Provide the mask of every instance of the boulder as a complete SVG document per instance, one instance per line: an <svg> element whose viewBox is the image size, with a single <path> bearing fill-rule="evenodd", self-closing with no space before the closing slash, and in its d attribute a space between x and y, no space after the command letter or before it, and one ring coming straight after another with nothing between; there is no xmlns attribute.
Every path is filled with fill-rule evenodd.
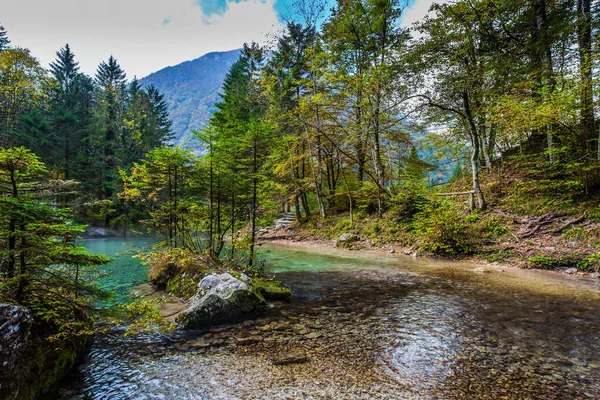
<svg viewBox="0 0 600 400"><path fill-rule="evenodd" d="M255 315L263 311L266 307L265 300L253 291L248 284L228 273L213 273L205 277L199 282L197 293L191 298L189 308L179 314L177 321L186 328L206 328L217 324L237 322Z"/></svg>
<svg viewBox="0 0 600 400"><path fill-rule="evenodd" d="M0 303L0 376L5 376L9 371L13 370L19 355L29 339L30 332L33 320L29 310L18 306Z"/></svg>
<svg viewBox="0 0 600 400"><path fill-rule="evenodd" d="M343 233L339 238L338 240L340 243L355 242L360 240L360 237L358 235L346 233Z"/></svg>

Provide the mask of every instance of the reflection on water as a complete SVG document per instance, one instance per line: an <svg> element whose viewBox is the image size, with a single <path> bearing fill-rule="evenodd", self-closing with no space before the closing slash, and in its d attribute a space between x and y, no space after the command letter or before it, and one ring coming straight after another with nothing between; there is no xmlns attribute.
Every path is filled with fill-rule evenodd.
<svg viewBox="0 0 600 400"><path fill-rule="evenodd" d="M314 253L286 248L274 248L267 256L270 271L293 288L294 295L289 303L278 303L259 319L206 332L178 332L166 337L151 335L140 338L124 338L117 334L98 336L88 359L60 392L61 398L132 399L157 399L346 398L350 399L461 398L600 398L600 322L598 294L577 286L558 285L552 275L504 272L499 269L477 274L475 268L446 263L343 252ZM296 353L308 357L308 363L280 366L273 365L271 359Z"/></svg>

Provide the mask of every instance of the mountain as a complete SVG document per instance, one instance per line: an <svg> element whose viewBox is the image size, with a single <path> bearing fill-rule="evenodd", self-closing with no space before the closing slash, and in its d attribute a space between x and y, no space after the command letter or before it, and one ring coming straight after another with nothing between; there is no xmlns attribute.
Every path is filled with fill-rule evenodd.
<svg viewBox="0 0 600 400"><path fill-rule="evenodd" d="M215 104L219 99L219 92L225 77L232 64L238 59L241 49L229 51L209 53L197 59L162 69L140 80L143 86L152 84L163 94L167 103L170 116L173 122L172 128L176 135L176 143L185 148L202 151L202 146L192 133L192 130L198 130L207 125L209 118L216 109Z"/></svg>

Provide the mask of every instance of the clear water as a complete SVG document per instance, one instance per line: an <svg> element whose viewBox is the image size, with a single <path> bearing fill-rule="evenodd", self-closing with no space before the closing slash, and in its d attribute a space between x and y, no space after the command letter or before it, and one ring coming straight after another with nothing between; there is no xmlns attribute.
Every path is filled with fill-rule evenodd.
<svg viewBox="0 0 600 400"><path fill-rule="evenodd" d="M147 282L147 273L148 267L142 263L139 259L133 257L136 251L149 249L158 241L150 237L133 237L126 238L86 239L84 244L88 251L94 254L103 254L113 258L112 262L100 267L101 271L105 272L99 283L103 288L115 293L110 302L120 302L128 299L132 287L138 286Z"/></svg>
<svg viewBox="0 0 600 400"><path fill-rule="evenodd" d="M290 285L294 294L289 302L276 304L259 319L206 332L177 332L168 336L152 335L124 338L117 333L97 337L89 356L60 391L60 399L407 399L543 399L600 398L600 284L595 280L552 274L411 258L323 249L302 250L291 247L262 246L268 272ZM302 355L310 359L307 363L282 366L273 365L272 359L291 354ZM139 269L129 288L144 280L143 270ZM127 285L124 279L112 284L125 290ZM257 339L250 343L242 341L249 337Z"/></svg>

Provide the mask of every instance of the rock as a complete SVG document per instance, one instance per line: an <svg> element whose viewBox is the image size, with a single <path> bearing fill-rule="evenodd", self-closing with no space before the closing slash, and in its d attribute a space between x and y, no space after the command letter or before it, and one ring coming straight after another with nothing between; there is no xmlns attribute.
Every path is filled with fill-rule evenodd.
<svg viewBox="0 0 600 400"><path fill-rule="evenodd" d="M293 326L294 333L302 335L305 335L309 333L310 331L306 326L299 324L297 324Z"/></svg>
<svg viewBox="0 0 600 400"><path fill-rule="evenodd" d="M296 364L305 363L309 361L308 357L302 355L288 354L287 354L282 356L271 359L272 364L275 365L283 365Z"/></svg>
<svg viewBox="0 0 600 400"><path fill-rule="evenodd" d="M394 254L395 253L395 249L391 248L389 251L390 254Z"/></svg>
<svg viewBox="0 0 600 400"><path fill-rule="evenodd" d="M262 336L254 335L253 336L243 337L236 338L237 344L240 345L249 345L257 343L263 340Z"/></svg>
<svg viewBox="0 0 600 400"><path fill-rule="evenodd" d="M267 332L272 330L273 329L271 325L269 324L265 325L256 327L259 331L263 332Z"/></svg>
<svg viewBox="0 0 600 400"><path fill-rule="evenodd" d="M592 278L600 278L600 273L596 272L592 273L591 272L589 276Z"/></svg>
<svg viewBox="0 0 600 400"><path fill-rule="evenodd" d="M564 271L564 272L568 274L575 274L579 271L575 268L569 268Z"/></svg>
<svg viewBox="0 0 600 400"><path fill-rule="evenodd" d="M84 236L88 238L106 238L118 236L118 235L115 231L103 227L99 227L87 226L85 229Z"/></svg>
<svg viewBox="0 0 600 400"><path fill-rule="evenodd" d="M316 332L314 332L307 334L305 337L308 339L316 339L322 336L320 333Z"/></svg>
<svg viewBox="0 0 600 400"><path fill-rule="evenodd" d="M403 254L407 255L411 255L412 253L413 252L409 250L405 250L404 249Z"/></svg>
<svg viewBox="0 0 600 400"><path fill-rule="evenodd" d="M574 241L573 241L566 243L566 247L571 248L576 248L578 247L578 243Z"/></svg>
<svg viewBox="0 0 600 400"><path fill-rule="evenodd" d="M252 291L246 283L227 273L218 274L214 273L203 278L198 285L198 291L190 301L190 307L177 316L177 321L186 328L205 328L216 324L237 322L263 311L266 307L265 301Z"/></svg>
<svg viewBox="0 0 600 400"><path fill-rule="evenodd" d="M274 280L270 280L262 278L257 278L252 280L251 285L253 289L267 300L285 300L289 298L292 293L290 288L284 286L282 282Z"/></svg>
<svg viewBox="0 0 600 400"><path fill-rule="evenodd" d="M29 338L31 328L33 320L30 311L19 306L10 305L0 303L0 357L1 363L0 376L4 376L7 372L12 370L19 357L20 352L25 346Z"/></svg>
<svg viewBox="0 0 600 400"><path fill-rule="evenodd" d="M286 321L281 321L283 322L277 322L273 324L272 325L272 329L278 331L282 331L286 330L290 328L290 323Z"/></svg>
<svg viewBox="0 0 600 400"><path fill-rule="evenodd" d="M353 234L344 233L339 237L338 241L342 243L347 242L353 242L361 240L359 239L361 238L357 235Z"/></svg>
<svg viewBox="0 0 600 400"><path fill-rule="evenodd" d="M29 310L19 306L0 303L0 399L35 399L54 391L60 381L69 371L82 353L86 350L89 343L89 337L85 336L74 337L56 342L49 342L46 336L40 336L40 330L32 330L34 319Z"/></svg>

